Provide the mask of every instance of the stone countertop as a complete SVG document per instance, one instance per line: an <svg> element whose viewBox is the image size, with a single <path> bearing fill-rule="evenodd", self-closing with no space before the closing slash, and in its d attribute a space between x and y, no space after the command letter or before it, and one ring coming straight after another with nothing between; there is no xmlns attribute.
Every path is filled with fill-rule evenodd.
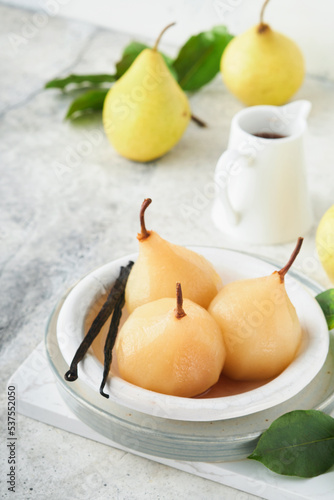
<svg viewBox="0 0 334 500"><path fill-rule="evenodd" d="M54 77L74 73L111 72L122 50L132 37L79 22L49 16L44 26L29 32L24 30L34 13L0 5L2 37L0 96L1 136L0 228L0 336L1 420L5 423L5 386L9 377L42 340L47 320L55 304L66 289L91 270L111 260L137 250L138 211L143 198L150 196L154 200L147 216L147 224L175 243L204 245L242 249L284 262L290 254L293 245L267 246L243 245L232 242L216 230L211 220L212 193L210 188L217 159L226 146L231 118L242 107L224 88L219 77L204 89L190 97L193 112L208 123L208 128L202 129L191 123L179 144L164 157L149 164L138 164L122 158L112 149L103 134L100 116L80 119L73 123L63 121L71 97L54 90L43 91L44 82ZM93 498L131 499L135 498L250 499L255 497L65 432L19 415L19 471L17 499L76 498L75 491L86 481L95 482ZM334 82L307 77L296 98L309 99L313 103L306 146L308 163L307 172L314 213L314 226L305 239L303 252L294 267L327 288L330 284L317 259L314 240L316 227L324 211L333 204L333 177L334 151L331 140L334 123ZM110 463L110 474L104 478L99 475L99 463L106 460ZM2 498L10 498L2 482Z"/></svg>

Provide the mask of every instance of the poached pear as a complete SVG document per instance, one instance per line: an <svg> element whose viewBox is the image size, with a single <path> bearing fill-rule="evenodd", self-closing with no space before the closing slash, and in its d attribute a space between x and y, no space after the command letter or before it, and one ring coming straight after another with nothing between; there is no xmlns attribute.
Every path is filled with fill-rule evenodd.
<svg viewBox="0 0 334 500"><path fill-rule="evenodd" d="M294 41L282 34L271 29L270 25L263 23L263 12L269 0L265 1L261 12L260 23L234 38L228 45L223 53L221 61L221 71L225 85L239 100L248 106L257 105L281 105L287 102L294 93L298 90L302 83L305 75L304 59L301 51Z"/></svg>
<svg viewBox="0 0 334 500"><path fill-rule="evenodd" d="M157 49L161 36L170 25L163 30L158 38L154 47L145 49L140 53L130 67L118 81L112 86L105 99L103 109L103 123L107 137L118 153L129 159L140 162L148 162L164 155L178 142L185 131L191 117L191 111L187 97L170 72L163 58Z"/></svg>
<svg viewBox="0 0 334 500"><path fill-rule="evenodd" d="M127 282L125 293L125 300L127 308L130 313L140 305L162 298L175 296L175 282L181 281L184 297L189 299L203 307L207 308L222 286L222 280L210 262L202 256L193 251L178 245L173 244L160 237L155 231L146 230L144 215L146 209L152 200L148 198L144 200L140 213L141 232L137 237L139 241L139 256L132 269Z"/></svg>
<svg viewBox="0 0 334 500"><path fill-rule="evenodd" d="M300 237L287 265L269 276L237 281L227 284L212 301L208 310L221 327L226 349L226 358L223 372L233 380L260 380L275 377L281 373L292 361L296 355L302 336L301 326L295 309L288 296L285 288L284 279L286 273L291 266L299 252L303 240Z"/></svg>
<svg viewBox="0 0 334 500"><path fill-rule="evenodd" d="M198 395L207 390L218 381L225 359L225 349L222 334L218 325L211 315L202 307L186 298L183 303L181 285L177 282L177 304L175 309L175 283L174 287L174 298L163 298L138 307L128 318L118 334L115 346L120 375L125 380L140 387L160 393L183 397L190 397Z"/></svg>

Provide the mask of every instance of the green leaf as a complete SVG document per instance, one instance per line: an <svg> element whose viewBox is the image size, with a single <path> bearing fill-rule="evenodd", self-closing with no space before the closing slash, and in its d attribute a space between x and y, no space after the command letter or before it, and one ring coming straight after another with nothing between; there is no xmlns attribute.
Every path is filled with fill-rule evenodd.
<svg viewBox="0 0 334 500"><path fill-rule="evenodd" d="M210 30L191 37L180 50L178 56L174 62L174 66L178 75L178 80L181 87L185 90L189 91L198 89L213 79L220 69L220 62L223 51L233 37L227 30L225 26L217 26Z"/></svg>
<svg viewBox="0 0 334 500"><path fill-rule="evenodd" d="M80 115L94 112L102 110L104 101L107 93L110 89L97 89L93 90L90 90L86 92L73 101L68 110L66 115L66 119L72 119Z"/></svg>
<svg viewBox="0 0 334 500"><path fill-rule="evenodd" d="M116 64L116 79L118 79L126 72L137 57L145 48L149 48L149 46L135 41L126 46L123 52L121 60ZM177 74L175 69L173 66L173 60L168 56L160 52L173 76L177 79Z"/></svg>
<svg viewBox="0 0 334 500"><path fill-rule="evenodd" d="M315 298L318 302L325 316L328 326L329 330L333 329L334 327L334 288L328 290L317 295Z"/></svg>
<svg viewBox="0 0 334 500"><path fill-rule="evenodd" d="M315 477L327 471L334 463L334 418L317 410L295 410L280 417L273 422L267 431L262 434L254 452L248 458L259 461L271 470L279 474L303 477Z"/></svg>
<svg viewBox="0 0 334 500"><path fill-rule="evenodd" d="M123 75L131 65L139 54L148 46L139 42L131 42L123 51L122 59L116 64L116 72L114 75L110 74L103 74L81 75L71 74L66 77L53 79L45 84L45 88L57 88L62 90L71 85L83 87L91 87L95 89L97 85L105 83L113 83ZM177 79L177 75L175 70L173 67L173 60L164 54L161 54L174 77Z"/></svg>
<svg viewBox="0 0 334 500"><path fill-rule="evenodd" d="M46 83L44 88L56 88L63 89L68 86L74 84L72 85L92 84L96 85L108 82L113 82L117 79L115 75L105 74L81 75L72 74L64 78L57 78Z"/></svg>

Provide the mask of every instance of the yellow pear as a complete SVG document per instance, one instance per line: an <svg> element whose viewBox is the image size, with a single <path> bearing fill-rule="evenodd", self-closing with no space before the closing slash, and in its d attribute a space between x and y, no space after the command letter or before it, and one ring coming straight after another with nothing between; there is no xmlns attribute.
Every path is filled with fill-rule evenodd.
<svg viewBox="0 0 334 500"><path fill-rule="evenodd" d="M334 205L327 210L321 219L317 229L316 238L316 246L320 261L329 278L332 283L334 283Z"/></svg>
<svg viewBox="0 0 334 500"><path fill-rule="evenodd" d="M173 244L163 239L155 231L147 231L145 224L144 215L146 209L152 200L147 198L143 203L140 214L141 232L137 237L139 241L139 256L133 267L129 276L125 291L125 301L128 311L132 312L137 306L162 298L175 296L175 283L178 281L182 282L184 296L205 308L209 306L211 301L221 288L222 282L220 277L211 264L202 256L195 252L178 245Z"/></svg>
<svg viewBox="0 0 334 500"><path fill-rule="evenodd" d="M294 93L298 90L302 83L305 75L304 59L301 51L294 41L284 35L273 30L262 21L264 9L268 1L266 1L262 10L260 24L235 37L228 45L223 53L221 61L221 71L225 85L238 99L248 106L257 105L281 105L287 102Z"/></svg>
<svg viewBox="0 0 334 500"><path fill-rule="evenodd" d="M103 111L103 123L107 137L118 153L129 159L140 162L145 162L153 160L167 153L180 139L187 127L191 116L190 106L187 97L170 72L162 56L157 50L157 46L162 34L171 24L160 35L153 49L144 49L121 78L115 83L108 93L104 102Z"/></svg>
<svg viewBox="0 0 334 500"><path fill-rule="evenodd" d="M284 277L299 252L303 239L299 238L297 245L289 261L285 267L269 276L232 282L226 285L213 300L208 310L216 320L221 327L226 349L226 358L223 372L229 377L236 380L260 380L275 377L281 373L294 359L301 341L302 333L300 323L296 311L287 294L284 283Z"/></svg>
<svg viewBox="0 0 334 500"><path fill-rule="evenodd" d="M131 383L146 389L160 393L183 397L190 397L198 395L204 392L217 382L223 367L225 356L225 349L222 335L219 326L206 310L188 299L182 300L181 284L177 283L177 303L175 309L175 298L163 298L138 307L128 318L118 334L115 346L119 371L122 378Z"/></svg>

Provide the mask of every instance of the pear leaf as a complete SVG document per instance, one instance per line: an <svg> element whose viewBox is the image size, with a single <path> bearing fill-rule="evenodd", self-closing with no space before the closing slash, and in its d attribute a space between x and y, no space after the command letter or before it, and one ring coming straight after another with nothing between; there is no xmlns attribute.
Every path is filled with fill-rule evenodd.
<svg viewBox="0 0 334 500"><path fill-rule="evenodd" d="M332 288L317 295L315 298L319 304L325 316L328 326L329 330L333 329L334 327L334 288Z"/></svg>
<svg viewBox="0 0 334 500"><path fill-rule="evenodd" d="M200 33L190 38L180 50L174 63L174 67L177 71L179 84L184 90L191 91L196 90L203 86L212 80L220 70L220 62L222 54L227 44L231 41L233 37L227 30L225 26L215 26L212 30Z"/></svg>
<svg viewBox="0 0 334 500"><path fill-rule="evenodd" d="M83 87L92 87L94 88L98 85L106 83L113 83L123 75L131 65L143 49L148 48L148 46L139 42L131 42L124 50L120 61L116 65L116 74L99 74L83 75L71 74L63 78L56 78L47 82L45 85L45 89L56 88L63 90L72 85ZM165 54L161 54L165 61L173 76L177 79L177 75L175 70L173 67L173 60Z"/></svg>
<svg viewBox="0 0 334 500"><path fill-rule="evenodd" d="M107 93L110 89L96 89L94 90L90 90L84 93L72 102L68 110L65 118L67 119L71 118L72 119L80 115L87 114L98 111L102 111L104 101Z"/></svg>
<svg viewBox="0 0 334 500"><path fill-rule="evenodd" d="M125 47L123 52L122 57L120 61L116 63L116 79L119 79L129 68L137 57L144 49L149 48L149 46L139 42L134 41ZM175 79L177 79L177 74L173 66L173 60L168 56L164 54L159 51L163 58L167 66L171 72Z"/></svg>
<svg viewBox="0 0 334 500"><path fill-rule="evenodd" d="M272 423L268 429L262 434L254 451L248 458L259 461L271 470L279 474L303 477L314 477L326 472L334 465L334 418L320 411L314 410L295 410L281 416Z"/></svg>
<svg viewBox="0 0 334 500"><path fill-rule="evenodd" d="M84 86L93 84L94 86L108 82L113 82L117 79L115 75L107 74L80 75L79 75L71 74L64 78L57 78L49 81L45 84L45 88L57 88L63 90L70 85L80 85Z"/></svg>

